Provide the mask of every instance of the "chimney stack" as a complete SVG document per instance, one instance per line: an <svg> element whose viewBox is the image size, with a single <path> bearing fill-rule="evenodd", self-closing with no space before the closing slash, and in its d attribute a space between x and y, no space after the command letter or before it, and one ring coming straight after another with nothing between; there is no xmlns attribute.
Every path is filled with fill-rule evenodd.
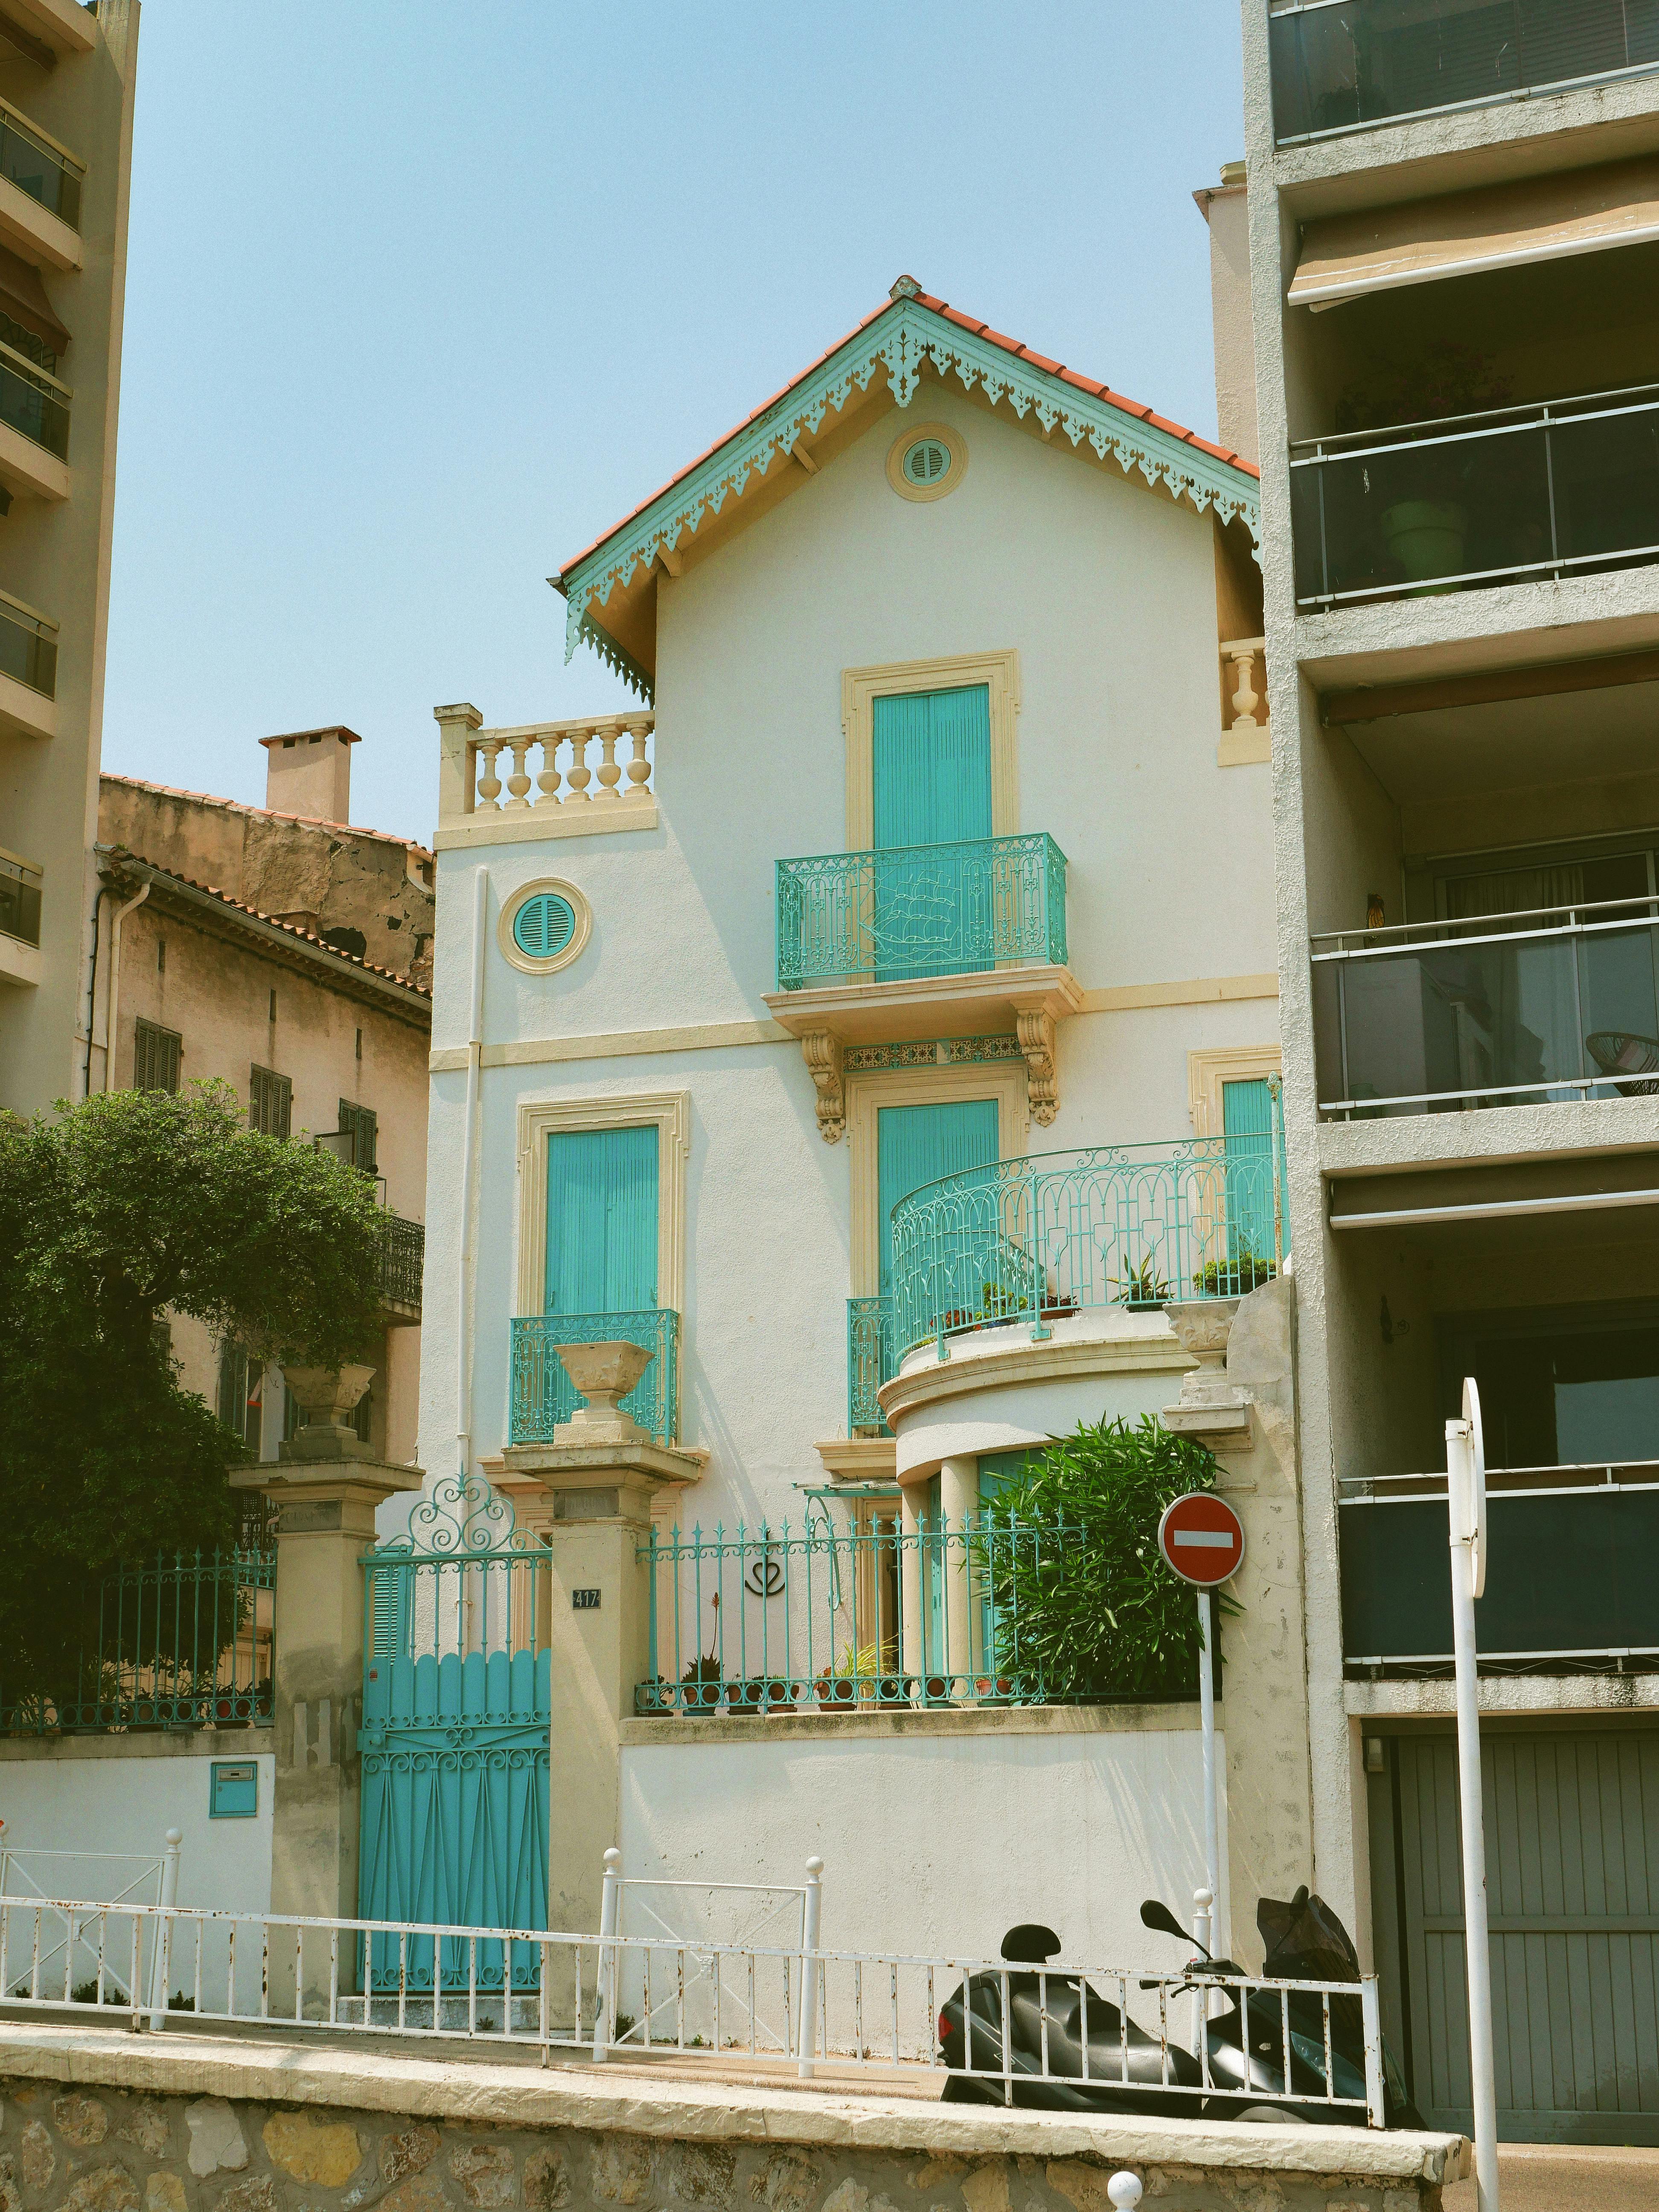
<svg viewBox="0 0 1659 2212"><path fill-rule="evenodd" d="M268 738L259 740L269 754L265 805L272 811L346 824L349 822L350 747L362 741L358 734L342 725Z"/></svg>
<svg viewBox="0 0 1659 2212"><path fill-rule="evenodd" d="M1253 463L1259 460L1244 161L1234 161L1221 164L1219 184L1197 191L1193 196L1210 229L1212 316L1219 442Z"/></svg>

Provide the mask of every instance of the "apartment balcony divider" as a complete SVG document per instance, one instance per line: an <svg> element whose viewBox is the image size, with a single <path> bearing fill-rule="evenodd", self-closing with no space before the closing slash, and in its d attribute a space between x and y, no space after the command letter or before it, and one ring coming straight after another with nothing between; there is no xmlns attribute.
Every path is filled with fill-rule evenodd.
<svg viewBox="0 0 1659 2212"><path fill-rule="evenodd" d="M653 1356L635 1388L618 1406L661 1446L671 1447L678 1441L678 1366L679 1315L672 1309L657 1308L624 1312L514 1317L511 1326L510 1443L551 1442L555 1429L567 1423L587 1401L578 1394L556 1352L559 1346L604 1341L626 1341L650 1350Z"/></svg>
<svg viewBox="0 0 1659 2212"><path fill-rule="evenodd" d="M0 933L35 947L40 945L42 870L21 858L0 849Z"/></svg>
<svg viewBox="0 0 1659 2212"><path fill-rule="evenodd" d="M1545 579L1557 580L1659 561L1659 384L1293 442L1290 457L1296 603L1303 611Z"/></svg>
<svg viewBox="0 0 1659 2212"><path fill-rule="evenodd" d="M1481 1662L1516 1668L1633 1656L1659 1657L1659 1589L1650 1565L1659 1545L1659 1462L1489 1472L1487 1592L1475 1608ZM1343 1482L1339 1514L1345 1659L1351 1670L1449 1671L1453 1657L1444 1474Z"/></svg>
<svg viewBox="0 0 1659 2212"><path fill-rule="evenodd" d="M1526 97L1540 90L1650 72L1659 65L1659 6L1655 0L1278 0L1269 21L1274 133L1279 146L1414 116Z"/></svg>
<svg viewBox="0 0 1659 2212"><path fill-rule="evenodd" d="M1533 1102L1659 1095L1659 899L1649 897L1331 934L1311 940L1316 1054L1321 1115L1340 1119L1375 1118Z"/></svg>
<svg viewBox="0 0 1659 2212"><path fill-rule="evenodd" d="M977 974L1016 963L1066 964L1066 857L1050 836L1041 834L780 860L775 866L778 990Z"/></svg>

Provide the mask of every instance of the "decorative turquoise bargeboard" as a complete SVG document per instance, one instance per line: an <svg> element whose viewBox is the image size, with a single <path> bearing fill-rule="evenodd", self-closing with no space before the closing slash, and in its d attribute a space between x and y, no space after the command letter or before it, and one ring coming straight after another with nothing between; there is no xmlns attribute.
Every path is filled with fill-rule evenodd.
<svg viewBox="0 0 1659 2212"><path fill-rule="evenodd" d="M776 866L777 986L785 990L840 981L872 981L989 971L1003 963L1066 963L1066 858L1051 836L1039 834L781 860Z"/></svg>
<svg viewBox="0 0 1659 2212"><path fill-rule="evenodd" d="M620 1407L664 1446L678 1441L678 1365L679 1315L670 1308L650 1308L625 1313L558 1314L516 1318L512 1321L509 1442L514 1443L547 1441L587 1401L577 1393L556 1351L558 1346L600 1341L629 1342L649 1349L654 1356L634 1390L620 1401Z"/></svg>

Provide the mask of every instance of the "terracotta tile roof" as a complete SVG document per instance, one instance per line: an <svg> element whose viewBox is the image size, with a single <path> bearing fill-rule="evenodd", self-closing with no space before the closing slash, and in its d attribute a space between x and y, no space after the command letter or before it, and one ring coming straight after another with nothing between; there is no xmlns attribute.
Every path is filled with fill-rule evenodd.
<svg viewBox="0 0 1659 2212"><path fill-rule="evenodd" d="M429 1001L432 996L431 988L331 944L319 935L283 918L270 915L213 885L165 867L124 847L99 844L98 854L118 865L123 861L132 862L151 876L167 880L303 942L325 956L409 991L415 997Z"/></svg>
<svg viewBox="0 0 1659 2212"><path fill-rule="evenodd" d="M298 816L180 787L168 786L104 769L100 779L243 814L265 816L274 819L345 831L351 836L388 843L414 852L425 859L432 859L431 850L415 841L373 829L331 822L325 817Z"/></svg>
<svg viewBox="0 0 1659 2212"><path fill-rule="evenodd" d="M1033 351L1019 342L950 307L946 301L918 290L916 302L986 341L1134 417L1259 479L1259 465L1102 384ZM782 387L560 568L561 578L646 511L725 446L773 409L801 383L896 304L890 296Z"/></svg>

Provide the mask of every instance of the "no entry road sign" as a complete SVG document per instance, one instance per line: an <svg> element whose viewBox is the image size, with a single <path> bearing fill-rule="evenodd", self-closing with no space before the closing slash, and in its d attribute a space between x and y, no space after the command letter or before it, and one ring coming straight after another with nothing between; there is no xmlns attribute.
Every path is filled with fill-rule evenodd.
<svg viewBox="0 0 1659 2212"><path fill-rule="evenodd" d="M1194 1492L1176 1500L1164 1511L1158 1528L1158 1544L1165 1561L1179 1577L1198 1587L1211 1587L1226 1581L1239 1569L1244 1554L1244 1533L1236 1511L1212 1492Z"/></svg>

